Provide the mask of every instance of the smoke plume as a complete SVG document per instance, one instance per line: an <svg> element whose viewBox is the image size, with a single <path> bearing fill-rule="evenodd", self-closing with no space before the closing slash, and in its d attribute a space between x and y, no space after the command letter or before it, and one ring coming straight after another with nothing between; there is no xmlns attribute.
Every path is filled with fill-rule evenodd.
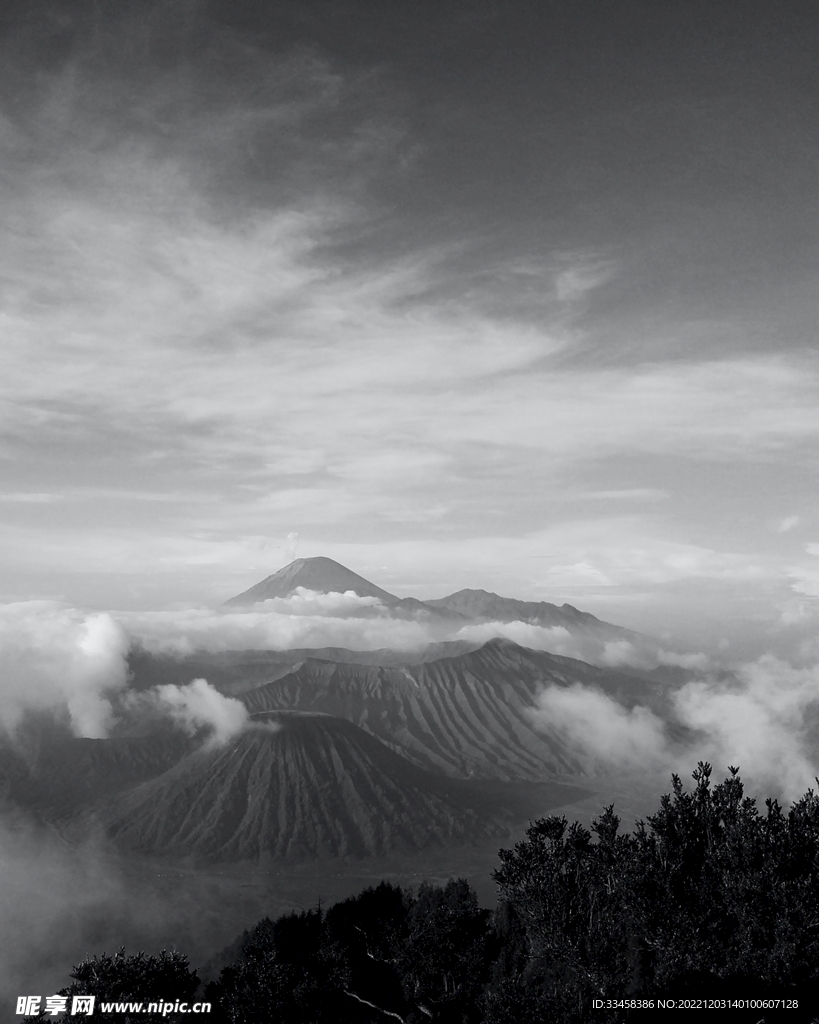
<svg viewBox="0 0 819 1024"><path fill-rule="evenodd" d="M189 735L195 735L205 729L208 734L208 743L221 746L249 727L250 721L247 709L240 701L221 694L203 678L198 678L184 686L169 684L159 686L142 694L134 695L130 703L131 710L147 706L169 718Z"/></svg>

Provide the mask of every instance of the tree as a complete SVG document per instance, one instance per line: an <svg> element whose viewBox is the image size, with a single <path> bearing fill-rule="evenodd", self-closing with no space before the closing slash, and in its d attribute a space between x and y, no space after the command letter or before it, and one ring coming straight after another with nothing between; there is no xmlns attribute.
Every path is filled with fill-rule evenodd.
<svg viewBox="0 0 819 1024"><path fill-rule="evenodd" d="M207 993L217 1007L217 1020L232 1024L245 1024L272 1018L284 1024L360 1024L426 1021L469 1022L479 1020L477 999L489 975L493 954L490 912L479 908L475 893L464 879L457 879L442 887L422 885L417 894L384 882L334 906L324 914L313 912L262 922L247 938L236 963L225 968Z"/></svg>
<svg viewBox="0 0 819 1024"><path fill-rule="evenodd" d="M500 853L501 865L494 875L507 916L521 922L526 935L526 960L509 963L505 976L495 979L494 994L487 999L486 1021L511 1020L519 1007L537 1005L539 1014L558 1021L606 1020L606 1015L591 1011L592 998L671 996L794 996L819 982L819 799L810 791L785 815L775 801L768 800L764 816L744 793L737 769L731 768L725 781L712 789L710 765L701 762L693 774L694 790L686 793L678 776L672 776L672 792L662 797L660 810L639 824L633 835L620 835L618 819L610 806L591 828L597 839L579 825L554 816L531 824L525 841ZM785 1019L795 1022L799 1014L788 1013Z"/></svg>
<svg viewBox="0 0 819 1024"><path fill-rule="evenodd" d="M197 974L190 969L187 956L179 952L162 950L157 957L140 953L127 955L122 947L117 953L88 957L75 966L70 976L75 980L68 988L61 990L60 995L68 997L69 1012L74 995L92 995L96 997L95 1021L123 1024L158 1024L163 1021L175 1024L189 1019L189 1015L180 1013L100 1013L99 1004L103 1002L163 1002L167 1003L192 1002L200 984ZM62 1020L79 1022L89 1020L85 1014L72 1015L70 1011ZM47 1021L54 1017L40 1017Z"/></svg>
<svg viewBox="0 0 819 1024"><path fill-rule="evenodd" d="M449 881L444 888L423 884L409 912L407 937L396 960L408 1002L435 1019L466 1021L476 1019L476 1000L489 976L494 950L489 911L479 908L475 892L463 878Z"/></svg>

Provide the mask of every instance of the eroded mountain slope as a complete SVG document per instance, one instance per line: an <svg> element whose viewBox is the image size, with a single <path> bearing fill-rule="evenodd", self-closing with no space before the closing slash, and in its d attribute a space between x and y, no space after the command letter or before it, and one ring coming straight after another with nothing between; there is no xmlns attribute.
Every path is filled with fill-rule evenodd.
<svg viewBox="0 0 819 1024"><path fill-rule="evenodd" d="M275 722L275 730L263 727L244 733L223 748L202 747L157 777L97 806L94 817L119 847L133 851L225 861L302 861L318 858L379 856L387 853L473 843L508 836L510 824L575 798L579 791L569 786L508 786L448 778L421 770L349 721L323 715L286 712L265 716L265 723Z"/></svg>
<svg viewBox="0 0 819 1024"><path fill-rule="evenodd" d="M341 664L308 658L293 671L241 696L251 713L287 708L321 712L349 719L422 767L460 777L541 780L558 776L577 776L584 772L584 760L547 721L536 724L531 713L543 688L550 685L567 686L578 683L599 689L630 707L639 702L662 710L666 693L660 685L577 661L523 648L507 640L492 640L473 652L402 668Z"/></svg>

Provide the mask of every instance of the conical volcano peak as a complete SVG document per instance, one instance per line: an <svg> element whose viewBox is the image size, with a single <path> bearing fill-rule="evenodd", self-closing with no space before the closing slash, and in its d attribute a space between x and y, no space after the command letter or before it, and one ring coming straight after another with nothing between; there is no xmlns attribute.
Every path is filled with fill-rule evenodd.
<svg viewBox="0 0 819 1024"><path fill-rule="evenodd" d="M344 593L352 591L362 597L374 597L387 605L398 605L400 600L331 558L317 555L317 557L296 559L248 590L227 601L227 605L247 605L278 597L287 597L299 588L321 593Z"/></svg>

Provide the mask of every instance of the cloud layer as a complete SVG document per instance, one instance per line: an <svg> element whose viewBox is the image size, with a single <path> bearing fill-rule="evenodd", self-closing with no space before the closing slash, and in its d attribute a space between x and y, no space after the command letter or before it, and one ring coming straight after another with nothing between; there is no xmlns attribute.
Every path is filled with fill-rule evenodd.
<svg viewBox="0 0 819 1024"><path fill-rule="evenodd" d="M336 646L362 650L386 647L420 653L429 642L448 638L481 642L503 635L519 644L625 671L667 665L688 673L688 682L664 691L673 713L664 721L650 707L623 707L603 692L578 685L545 688L532 714L541 727L558 731L573 748L584 750L590 765L616 767L626 770L672 768L683 771L698 759L741 765L751 783L794 797L812 784L819 758L819 666L813 663L797 667L772 654L718 673L704 654L667 652L653 642L605 641L521 622L442 627L422 616L398 620L376 601L351 594L318 595L303 590L286 599L271 600L253 609L188 609L118 618L108 614L88 614L48 602L0 605L0 724L11 735L29 712L52 714L78 736L99 737L150 716L159 716L211 743L225 743L252 725L241 702L218 693L203 677L134 694L127 689L127 650L133 640L153 650L182 654L199 649L212 651Z"/></svg>
<svg viewBox="0 0 819 1024"><path fill-rule="evenodd" d="M740 766L744 778L754 791L794 800L815 784L819 768L819 665L799 669L770 655L720 676L692 680L669 694L673 716L666 722L649 708L637 705L628 709L600 690L577 685L568 688L553 686L544 689L531 716L541 728L555 731L586 756L588 765L601 769L648 773L673 770L685 776L699 760L707 760L722 770L730 764Z"/></svg>
<svg viewBox="0 0 819 1024"><path fill-rule="evenodd" d="M492 621L460 625L438 620L422 611L398 615L372 597L361 597L353 592L324 594L299 588L291 596L264 601L250 607L186 608L150 613L124 613L120 616L135 640L149 650L186 654L198 649L212 651L226 650L343 647L352 650L391 649L420 652L426 645L443 640L464 640L480 643L502 636L523 646L614 668L650 670L663 665L680 667L697 672L707 669L712 660L703 653L666 651L651 638L611 641L581 632L573 633L561 626L547 627L524 621Z"/></svg>

